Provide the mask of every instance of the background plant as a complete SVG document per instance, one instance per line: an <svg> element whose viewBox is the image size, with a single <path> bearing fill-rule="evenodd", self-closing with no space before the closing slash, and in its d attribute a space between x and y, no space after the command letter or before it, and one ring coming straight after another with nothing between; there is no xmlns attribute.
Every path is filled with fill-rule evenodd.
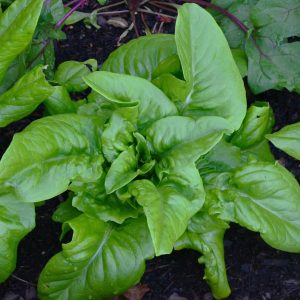
<svg viewBox="0 0 300 300"><path fill-rule="evenodd" d="M275 162L265 136L271 132L274 122L272 112L267 103L259 102L251 106L246 113L246 100L242 81L224 36L210 15L196 5L191 4L180 7L175 35L156 35L139 38L113 52L98 72L91 73L85 65L95 66L95 60L90 60L84 63L66 62L58 67L53 80L59 84L53 115L33 122L23 132L16 134L0 163L1 196L0 200L3 232L0 256L1 280L7 278L15 265L17 243L34 225L34 203L47 200L68 190L71 197L60 206L54 215L54 219L63 223L63 237L71 228L73 232L72 242L63 245L63 249L48 262L40 277L39 291L41 299L56 299L108 298L123 291L138 282L144 270L146 260L158 255L170 253L173 249L192 248L204 254L199 261L205 263L206 278L216 298L224 298L230 293L224 260L223 235L230 222L235 222L251 230L260 232L263 239L272 246L285 251L298 252L300 247L298 218L300 188L296 180L286 169ZM282 131L267 137L280 145L293 155L292 148L300 146L297 135L282 142L287 133ZM89 85L93 90L86 101L75 103L70 100L68 92L85 90ZM294 128L292 124L287 131L291 134Z"/></svg>

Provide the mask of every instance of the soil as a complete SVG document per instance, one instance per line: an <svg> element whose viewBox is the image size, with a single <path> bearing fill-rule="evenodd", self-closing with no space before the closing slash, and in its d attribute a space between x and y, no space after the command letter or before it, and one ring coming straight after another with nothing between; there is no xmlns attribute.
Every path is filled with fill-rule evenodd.
<svg viewBox="0 0 300 300"><path fill-rule="evenodd" d="M256 234L234 225L225 233L225 252L229 283L232 289L232 295L227 299L242 300L270 299L275 300L300 299L300 255L285 253L271 248ZM36 228L19 244L17 268L11 277L4 283L0 285L0 300L32 300L37 299L36 290L36 284L39 274L46 263L52 256L60 250L60 225L51 221L51 216L55 208L63 199L58 197L37 208ZM203 267L197 263L199 253L185 250L166 256L161 256L147 263L147 268L142 281L149 289L143 299L198 300L208 300L213 299L209 288L203 280ZM118 39L124 30L105 25L100 30L88 29L81 23L64 28L68 38L56 45L57 64L63 61L72 59L81 61L91 58L96 58L100 65L116 46ZM255 100L262 100L270 102L276 117L275 131L287 124L300 121L300 95L286 91L272 91L256 96L249 94L249 103ZM0 130L1 139L0 150L2 155L10 142L14 133L20 131L33 120L41 116L42 109L39 109L28 118ZM300 169L299 161L294 160L278 150L274 150L276 158L290 170L300 182ZM135 33L131 32L124 40L125 41L133 37ZM172 30L173 24L168 24L167 31ZM153 25L155 18L147 21ZM139 21L139 31L142 32L141 25Z"/></svg>

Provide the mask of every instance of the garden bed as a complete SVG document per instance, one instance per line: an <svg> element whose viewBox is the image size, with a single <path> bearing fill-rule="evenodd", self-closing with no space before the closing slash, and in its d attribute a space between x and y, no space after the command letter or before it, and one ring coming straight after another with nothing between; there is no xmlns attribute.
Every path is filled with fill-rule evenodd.
<svg viewBox="0 0 300 300"><path fill-rule="evenodd" d="M232 226L225 235L225 257L229 281L232 291L230 299L300 299L300 256L296 254L290 254L275 250L264 243L258 235L236 226ZM58 203L62 202L62 198L57 198L52 201L48 201L44 206L37 208L37 227L20 243L17 267L13 275L4 283L0 285L0 300L14 300L21 299L30 300L37 299L36 292L36 285L39 274L46 263L52 256L60 250L60 225L51 221L51 216ZM142 280L143 288L148 290L143 299L206 299L213 299L209 288L203 280L203 267L197 263L198 253L184 250L168 256L162 256L148 262L146 272ZM65 27L67 40L59 42L56 46L57 64L66 60L77 60L81 61L91 58L96 58L100 64L104 61L111 51L116 47L116 43L123 29L106 26L97 31L93 29L88 29L81 24ZM286 125L300 121L300 95L286 91L275 91L271 90L263 94L254 96L249 91L248 96L249 104L255 100L269 101L275 113L276 123L275 131ZM26 119L15 123L1 130L1 154L4 152L11 140L14 133L19 131L34 119L39 118L43 112L39 110ZM277 149L274 154L279 162L285 166L300 180L300 173L299 162L292 159ZM130 39L134 34L130 33L126 39Z"/></svg>

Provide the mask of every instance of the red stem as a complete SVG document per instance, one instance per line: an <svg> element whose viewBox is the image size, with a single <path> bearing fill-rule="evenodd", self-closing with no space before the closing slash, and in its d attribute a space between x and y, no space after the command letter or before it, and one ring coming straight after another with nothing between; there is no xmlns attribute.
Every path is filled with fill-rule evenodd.
<svg viewBox="0 0 300 300"><path fill-rule="evenodd" d="M205 1L203 0L182 0L185 2L189 2L198 4L201 6L207 7L219 12L224 15L228 17L230 19L245 33L249 32L249 28L240 20L235 16L226 10L219 6Z"/></svg>

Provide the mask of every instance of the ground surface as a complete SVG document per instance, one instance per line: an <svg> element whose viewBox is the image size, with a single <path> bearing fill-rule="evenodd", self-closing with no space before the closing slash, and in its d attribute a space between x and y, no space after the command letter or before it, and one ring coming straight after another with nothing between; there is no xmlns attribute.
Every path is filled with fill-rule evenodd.
<svg viewBox="0 0 300 300"><path fill-rule="evenodd" d="M275 300L300 299L300 255L284 253L271 248L262 241L258 235L233 225L225 236L225 250L229 281L232 289L232 294L229 299L242 300L270 299ZM0 300L36 300L36 283L41 270L51 256L60 250L60 244L58 238L61 226L51 221L51 214L61 199L57 198L37 209L37 227L20 243L17 269L7 282L0 286ZM196 262L199 254L192 251L181 251L171 255L157 258L147 264L147 270L141 282L150 289L143 299L198 300L208 300L212 298L208 287L202 279L203 275L203 268ZM57 44L57 63L71 59L80 60L85 60L89 58L97 58L100 64L116 46L117 41L124 29L117 29L110 26L103 26L101 30L87 29L82 25L77 25L66 28L68 39ZM286 91L270 91L258 96L249 95L249 101L258 100L265 100L270 102L276 117L276 130L288 124L300 121L300 96ZM21 130L32 120L40 116L40 109L27 119L0 130L1 142L0 146L1 156L11 140L14 133ZM275 156L300 180L300 172L299 163L277 150ZM168 31L173 26L169 25ZM132 32L127 38L131 38Z"/></svg>

